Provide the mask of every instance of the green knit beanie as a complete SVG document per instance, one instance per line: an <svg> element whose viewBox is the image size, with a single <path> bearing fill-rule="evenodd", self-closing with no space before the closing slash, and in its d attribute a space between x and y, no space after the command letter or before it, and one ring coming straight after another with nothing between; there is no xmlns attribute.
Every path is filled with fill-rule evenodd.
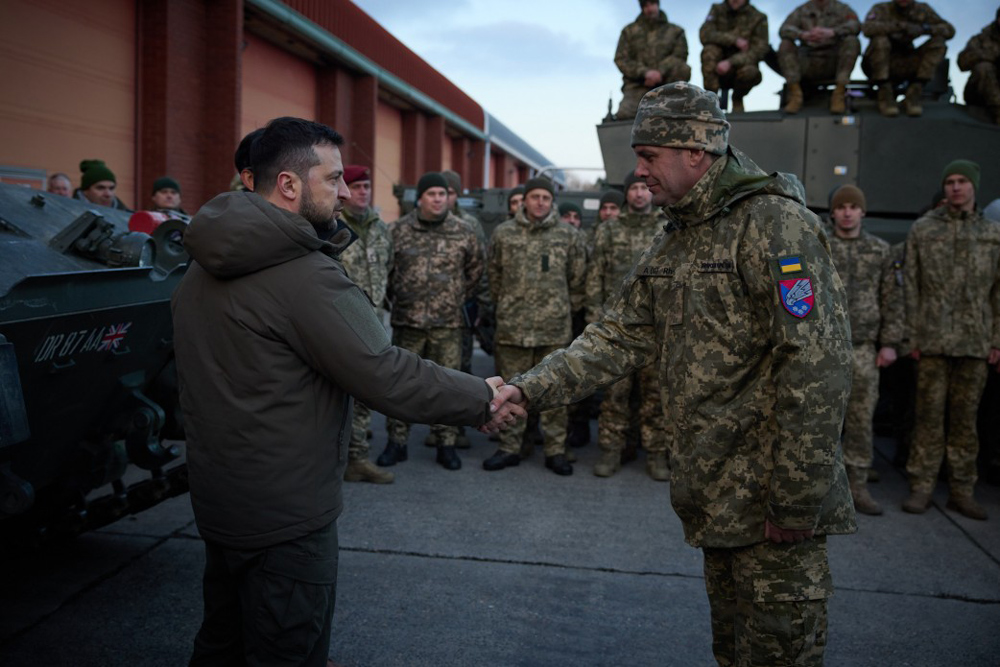
<svg viewBox="0 0 1000 667"><path fill-rule="evenodd" d="M109 180L116 183L116 178L114 174L105 164L102 160L83 160L80 164L80 168L82 175L80 189L86 190L93 185L98 182Z"/></svg>
<svg viewBox="0 0 1000 667"><path fill-rule="evenodd" d="M154 194L163 189L168 188L176 190L180 195L181 189L177 181L168 176L163 176L154 181L151 194Z"/></svg>
<svg viewBox="0 0 1000 667"><path fill-rule="evenodd" d="M948 164L945 168L942 174L942 183L948 176L957 174L964 176L971 181L976 192L978 192L980 183L980 168L978 164L968 160L958 159Z"/></svg>
<svg viewBox="0 0 1000 667"><path fill-rule="evenodd" d="M564 202L558 205L558 209L559 215L562 216L571 211L575 211L580 218L583 218L583 213L580 207L576 203L570 202Z"/></svg>

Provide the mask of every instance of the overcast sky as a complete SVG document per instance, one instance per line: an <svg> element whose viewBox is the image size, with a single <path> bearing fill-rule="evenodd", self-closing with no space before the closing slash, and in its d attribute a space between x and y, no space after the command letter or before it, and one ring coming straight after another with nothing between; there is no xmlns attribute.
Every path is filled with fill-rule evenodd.
<svg viewBox="0 0 1000 667"><path fill-rule="evenodd" d="M564 168L601 167L602 163L595 127L605 115L610 97L615 111L621 98L621 75L612 61L620 31L640 13L637 0L456 0L432 3L419 0L353 0L359 6L395 36L556 165ZM956 26L957 35L948 43L953 87L960 100L966 77L953 63L968 40L992 21L997 7L996 0L935 0L930 3L941 16ZM710 3L660 1L670 21L686 29L693 82L701 86L699 29L707 15ZM764 80L746 99L746 111L776 108L783 79L762 64ZM777 28L802 0L751 0L754 5L768 16L771 45L778 48ZM874 3L848 2L857 12L867 12ZM862 78L859 59L853 78ZM587 181L601 172L587 172Z"/></svg>

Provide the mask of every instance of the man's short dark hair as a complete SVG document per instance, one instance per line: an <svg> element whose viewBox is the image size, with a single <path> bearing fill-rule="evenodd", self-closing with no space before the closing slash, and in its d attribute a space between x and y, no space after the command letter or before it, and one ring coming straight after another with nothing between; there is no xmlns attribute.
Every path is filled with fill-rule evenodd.
<svg viewBox="0 0 1000 667"><path fill-rule="evenodd" d="M280 117L270 121L256 140L252 142L250 152L250 168L254 175L254 190L260 194L267 194L275 187L278 174L283 171L289 171L298 175L301 179L306 180L311 167L319 164L319 159L315 152L314 147L322 145L341 146L344 142L342 136L331 128L323 124L299 118L289 117Z"/></svg>
<svg viewBox="0 0 1000 667"><path fill-rule="evenodd" d="M243 170L251 168L251 149L253 144L260 136L264 132L264 128L257 128L246 135L240 142L236 150L234 157L234 161L237 173L242 173Z"/></svg>

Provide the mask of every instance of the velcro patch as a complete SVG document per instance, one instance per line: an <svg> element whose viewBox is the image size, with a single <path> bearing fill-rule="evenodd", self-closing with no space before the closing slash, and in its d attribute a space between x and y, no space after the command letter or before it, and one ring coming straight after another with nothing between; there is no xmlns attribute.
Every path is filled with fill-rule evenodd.
<svg viewBox="0 0 1000 667"><path fill-rule="evenodd" d="M779 287L782 305L789 313L798 318L804 318L810 313L814 305L814 296L810 277L799 278L779 281Z"/></svg>
<svg viewBox="0 0 1000 667"><path fill-rule="evenodd" d="M363 341L370 353L375 354L381 352L391 345L391 339L380 321L371 301L360 288L347 289L343 296L337 298L333 305L358 337Z"/></svg>

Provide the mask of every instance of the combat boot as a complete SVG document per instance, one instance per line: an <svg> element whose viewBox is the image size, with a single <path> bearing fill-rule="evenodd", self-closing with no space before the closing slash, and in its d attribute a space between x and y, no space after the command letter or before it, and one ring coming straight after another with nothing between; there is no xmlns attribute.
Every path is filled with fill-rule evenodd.
<svg viewBox="0 0 1000 667"><path fill-rule="evenodd" d="M795 114L801 110L803 103L803 92L800 84L788 84L786 92L786 103L783 109L784 113ZM735 99L734 101L734 112L735 110Z"/></svg>
<svg viewBox="0 0 1000 667"><path fill-rule="evenodd" d="M381 467L389 467L394 465L398 462L406 461L408 457L407 447L405 444L401 445L390 440L382 453L376 460L377 465Z"/></svg>
<svg viewBox="0 0 1000 667"><path fill-rule="evenodd" d="M871 496L867 488L868 468L852 467L848 466L847 469L850 490L856 511L868 515L880 515L884 512L881 507Z"/></svg>
<svg viewBox="0 0 1000 667"><path fill-rule="evenodd" d="M929 507L931 500L931 493L912 491L907 499L902 503L902 510L908 513L915 514L922 514L926 512Z"/></svg>
<svg viewBox="0 0 1000 667"><path fill-rule="evenodd" d="M652 452L648 453L646 463L647 473L654 481L669 481L671 475L667 460L667 455L666 451L660 451L658 452Z"/></svg>
<svg viewBox="0 0 1000 667"><path fill-rule="evenodd" d="M595 476L602 477L611 477L621 468L621 456L619 452L615 450L603 450L599 461L594 467L593 472Z"/></svg>
<svg viewBox="0 0 1000 667"><path fill-rule="evenodd" d="M573 471L572 465L567 461L564 454L555 454L555 455L545 457L545 467L551 470L556 474L562 476L567 476L572 475Z"/></svg>
<svg viewBox="0 0 1000 667"><path fill-rule="evenodd" d="M880 114L886 117L896 117L899 113L899 109L895 100L895 93L891 84L887 82L879 85L878 94L878 109Z"/></svg>
<svg viewBox="0 0 1000 667"><path fill-rule="evenodd" d="M919 83L911 83L907 88L904 99L904 105L906 110L906 114L911 117L917 117L922 115L922 105L921 100L923 88L923 84Z"/></svg>
<svg viewBox="0 0 1000 667"><path fill-rule="evenodd" d="M460 459L457 454L455 446L439 446L437 449L436 462L448 470L460 470L462 465Z"/></svg>
<svg viewBox="0 0 1000 667"><path fill-rule="evenodd" d="M734 93L732 99L732 108L731 113L743 113L745 112L743 100L743 95Z"/></svg>
<svg viewBox="0 0 1000 667"><path fill-rule="evenodd" d="M378 484L389 484L394 482L394 474L390 472L381 470L366 459L354 459L349 461L345 471L344 478L345 482L368 482Z"/></svg>
<svg viewBox="0 0 1000 667"><path fill-rule="evenodd" d="M988 519L987 511L975 501L971 495L963 496L958 496L952 495L947 502L946 507L947 509L958 512L967 518L984 521Z"/></svg>
<svg viewBox="0 0 1000 667"><path fill-rule="evenodd" d="M837 115L842 115L846 113L846 85L838 83L833 91L831 95L829 109L830 113Z"/></svg>

